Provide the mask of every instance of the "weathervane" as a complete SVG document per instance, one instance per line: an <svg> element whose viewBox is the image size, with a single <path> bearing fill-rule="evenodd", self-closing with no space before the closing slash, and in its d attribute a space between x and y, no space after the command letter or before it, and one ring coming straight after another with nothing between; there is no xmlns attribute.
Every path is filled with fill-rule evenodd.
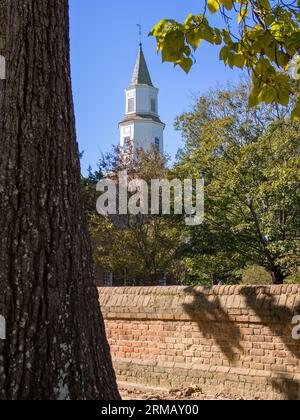
<svg viewBox="0 0 300 420"><path fill-rule="evenodd" d="M137 26L139 29L139 36L140 46L142 46L142 26L141 24L137 24Z"/></svg>

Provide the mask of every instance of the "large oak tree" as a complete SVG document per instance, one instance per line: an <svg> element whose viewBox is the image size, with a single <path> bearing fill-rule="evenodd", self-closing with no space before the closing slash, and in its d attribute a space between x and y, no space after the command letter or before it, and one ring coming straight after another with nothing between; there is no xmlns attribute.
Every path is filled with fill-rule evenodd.
<svg viewBox="0 0 300 420"><path fill-rule="evenodd" d="M68 0L0 0L0 53L6 57L7 67L7 79L0 82L0 295L1 311L7 322L7 341L0 341L0 399L118 399L119 397L93 276L91 252L84 214L80 185L80 169L76 139L70 75Z"/></svg>

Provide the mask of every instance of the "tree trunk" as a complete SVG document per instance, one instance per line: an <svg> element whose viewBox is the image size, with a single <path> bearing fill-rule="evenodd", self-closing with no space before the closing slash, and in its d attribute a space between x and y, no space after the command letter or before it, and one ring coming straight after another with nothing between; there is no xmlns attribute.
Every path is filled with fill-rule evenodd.
<svg viewBox="0 0 300 420"><path fill-rule="evenodd" d="M70 75L68 0L0 0L0 41L4 35L5 43L4 49L7 61L7 80L0 82L1 109L0 126L0 301L7 323L7 340L0 342L0 399L72 399L118 399L119 397L93 275L91 251L84 214L80 185L80 167L76 139Z"/></svg>
<svg viewBox="0 0 300 420"><path fill-rule="evenodd" d="M272 274L273 284L276 285L280 285L284 284L285 277L281 270L279 268L275 267L273 269L272 267L271 276Z"/></svg>

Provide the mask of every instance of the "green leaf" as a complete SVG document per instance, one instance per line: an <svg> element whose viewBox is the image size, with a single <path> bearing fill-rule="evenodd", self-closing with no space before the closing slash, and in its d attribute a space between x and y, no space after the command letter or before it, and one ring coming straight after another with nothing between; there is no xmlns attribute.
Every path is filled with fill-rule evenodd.
<svg viewBox="0 0 300 420"><path fill-rule="evenodd" d="M259 94L257 99L258 103L260 103L265 102L267 105L273 103L276 97L277 92L275 91L277 90L272 87L267 85L264 85L261 90Z"/></svg>
<svg viewBox="0 0 300 420"><path fill-rule="evenodd" d="M294 109L292 113L292 116L293 120L298 120L296 121L300 120L300 98L299 98L295 108Z"/></svg>
<svg viewBox="0 0 300 420"><path fill-rule="evenodd" d="M188 28L189 28L193 22L195 17L194 16L193 14L189 14L184 23L184 26Z"/></svg>
<svg viewBox="0 0 300 420"><path fill-rule="evenodd" d="M241 54L237 54L233 56L235 57L234 58L233 63L235 66L241 68L239 69L243 69L245 65L246 60L245 59L243 55Z"/></svg>
<svg viewBox="0 0 300 420"><path fill-rule="evenodd" d="M287 107L289 105L290 97L290 93L285 89L280 89L277 94L277 98L276 102L283 106Z"/></svg>
<svg viewBox="0 0 300 420"><path fill-rule="evenodd" d="M168 20L161 20L151 31L149 34L151 36L156 36L154 37L161 36L165 29L168 25Z"/></svg>
<svg viewBox="0 0 300 420"><path fill-rule="evenodd" d="M258 0L259 5L264 9L264 10L269 11L271 10L271 6L269 0Z"/></svg>
<svg viewBox="0 0 300 420"><path fill-rule="evenodd" d="M180 64L181 68L188 74L190 71L193 64L193 60L191 58L187 58L183 57L182 58L179 64Z"/></svg>
<svg viewBox="0 0 300 420"><path fill-rule="evenodd" d="M186 37L187 41L192 47L195 51L198 48L203 39L202 36L201 32L198 30L193 30L189 32Z"/></svg>
<svg viewBox="0 0 300 420"><path fill-rule="evenodd" d="M220 8L220 2L217 0L208 0L208 7L209 11L213 14L217 12Z"/></svg>
<svg viewBox="0 0 300 420"><path fill-rule="evenodd" d="M215 28L215 33L214 42L216 45L220 45L222 44L222 40L221 31L219 29Z"/></svg>
<svg viewBox="0 0 300 420"><path fill-rule="evenodd" d="M249 107L252 108L256 106L260 103L258 97L258 92L256 88L254 87L251 92L249 98Z"/></svg>
<svg viewBox="0 0 300 420"><path fill-rule="evenodd" d="M249 14L249 10L244 8L243 8L239 14L238 17L238 23L240 24Z"/></svg>
<svg viewBox="0 0 300 420"><path fill-rule="evenodd" d="M232 10L233 6L233 0L220 0L221 2L227 10Z"/></svg>
<svg viewBox="0 0 300 420"><path fill-rule="evenodd" d="M224 61L227 65L229 55L230 53L231 52L229 47L227 46L225 46L221 49L220 54L220 60Z"/></svg>

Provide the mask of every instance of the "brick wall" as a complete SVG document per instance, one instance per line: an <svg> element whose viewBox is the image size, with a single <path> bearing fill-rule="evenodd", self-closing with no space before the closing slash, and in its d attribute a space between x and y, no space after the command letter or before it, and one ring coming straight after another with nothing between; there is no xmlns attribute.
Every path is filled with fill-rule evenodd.
<svg viewBox="0 0 300 420"><path fill-rule="evenodd" d="M137 384L173 388L177 386L196 384L208 390L234 393L248 398L283 399L300 399L300 342L292 338L292 319L296 314L300 314L300 286L268 286L264 287L219 286L211 288L200 287L132 288L115 288L99 289L100 299L112 352L115 367L119 380Z"/></svg>

